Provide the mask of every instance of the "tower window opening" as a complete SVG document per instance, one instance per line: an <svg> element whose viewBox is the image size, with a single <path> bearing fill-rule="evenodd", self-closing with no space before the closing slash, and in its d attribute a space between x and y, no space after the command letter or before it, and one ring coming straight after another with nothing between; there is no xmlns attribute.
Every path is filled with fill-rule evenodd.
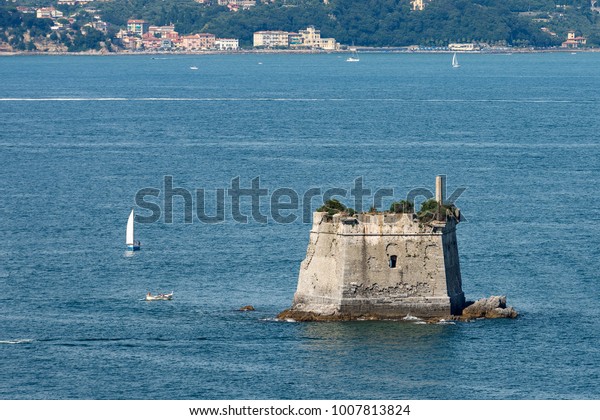
<svg viewBox="0 0 600 420"><path fill-rule="evenodd" d="M397 256L395 255L391 255L389 261L389 267L392 268L396 268L397 264Z"/></svg>

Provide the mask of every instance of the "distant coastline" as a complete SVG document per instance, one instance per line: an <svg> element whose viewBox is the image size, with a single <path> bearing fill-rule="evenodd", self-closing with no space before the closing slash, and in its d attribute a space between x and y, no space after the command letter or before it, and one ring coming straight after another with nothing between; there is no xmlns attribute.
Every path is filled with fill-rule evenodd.
<svg viewBox="0 0 600 420"><path fill-rule="evenodd" d="M263 55L261 54L276 55L280 54L289 55L303 55L324 54L328 55L341 54L348 54L350 50L336 50L332 51L318 50L305 50L289 49L265 50L251 49L247 50L225 51L125 51L111 52L101 51L65 52L16 51L12 52L0 51L0 56L116 56L120 55L143 56L170 56L179 55L184 56L188 55L192 56L205 55ZM595 53L600 52L600 48L587 48L583 49L579 48L570 49L560 48L537 49L529 48L512 48L487 50L465 51L437 50L409 50L404 47L387 47L383 48L369 47L356 47L360 53L426 54L451 54L455 53L466 54L519 54L542 53Z"/></svg>

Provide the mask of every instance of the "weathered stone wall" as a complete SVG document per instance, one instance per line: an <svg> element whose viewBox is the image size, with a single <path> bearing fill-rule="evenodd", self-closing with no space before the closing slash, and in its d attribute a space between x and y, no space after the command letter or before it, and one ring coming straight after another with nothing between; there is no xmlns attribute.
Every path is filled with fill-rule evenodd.
<svg viewBox="0 0 600 420"><path fill-rule="evenodd" d="M344 217L336 214L331 218L326 213L316 212L313 216L313 224L306 256L301 265L298 284L292 308L284 314L289 317L322 319L387 318L398 318L410 315L428 318L442 317L459 314L464 305L454 219L443 222L420 223L412 214L362 214L355 217ZM395 256L395 268L389 261Z"/></svg>

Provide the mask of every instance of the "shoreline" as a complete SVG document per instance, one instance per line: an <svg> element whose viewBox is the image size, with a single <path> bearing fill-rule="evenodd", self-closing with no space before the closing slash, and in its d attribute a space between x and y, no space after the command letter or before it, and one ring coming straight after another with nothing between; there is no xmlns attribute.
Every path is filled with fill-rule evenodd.
<svg viewBox="0 0 600 420"><path fill-rule="evenodd" d="M46 51L42 52L38 51L16 51L12 52L0 51L0 57L15 56L151 56L206 55L279 55L346 54L350 53L350 50L336 50L332 51L318 50L295 50L291 49L279 50L263 50L253 49L251 50L223 51L124 51L112 52L94 51L74 52ZM432 51L428 50L408 50L402 47L388 47L384 48L368 47L355 47L362 54L384 53L389 54L452 54L456 53L463 54L525 54L548 53L596 53L600 52L600 48L572 49L533 49L529 48L525 49L511 48L499 50L487 50L465 51L443 50Z"/></svg>

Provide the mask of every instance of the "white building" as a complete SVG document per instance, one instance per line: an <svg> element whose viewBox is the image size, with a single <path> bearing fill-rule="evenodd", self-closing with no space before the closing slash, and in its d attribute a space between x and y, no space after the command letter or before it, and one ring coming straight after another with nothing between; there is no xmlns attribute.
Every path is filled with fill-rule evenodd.
<svg viewBox="0 0 600 420"><path fill-rule="evenodd" d="M36 9L36 17L41 19L46 18L58 18L63 17L63 13L53 7L41 7L43 8Z"/></svg>
<svg viewBox="0 0 600 420"><path fill-rule="evenodd" d="M150 25L148 28L148 32L149 32L156 37L161 38L166 38L170 37L174 33L176 34L174 25L168 25L162 26Z"/></svg>
<svg viewBox="0 0 600 420"><path fill-rule="evenodd" d="M316 30L314 26L310 26L304 30L300 30L299 34L302 40L301 46L306 47L313 49L336 50L338 47L335 38L321 38L320 30Z"/></svg>
<svg viewBox="0 0 600 420"><path fill-rule="evenodd" d="M267 48L280 47L288 47L288 37L289 33L284 31L259 31L254 33L253 38L253 43L254 47L263 47Z"/></svg>
<svg viewBox="0 0 600 420"><path fill-rule="evenodd" d="M214 45L217 50L225 51L228 50L238 50L239 48L239 41L238 39L228 38L217 38Z"/></svg>
<svg viewBox="0 0 600 420"><path fill-rule="evenodd" d="M424 9L425 5L423 0L413 0L409 3L411 3L411 6L412 10L418 10L420 11Z"/></svg>
<svg viewBox="0 0 600 420"><path fill-rule="evenodd" d="M218 0L218 4L222 6L227 6L237 8L247 9L256 6L256 0Z"/></svg>
<svg viewBox="0 0 600 420"><path fill-rule="evenodd" d="M263 31L255 32L253 42L254 47L262 47L267 48L280 47L305 48L331 50L339 49L339 45L334 38L321 38L320 31L313 26L309 27L296 33L283 31Z"/></svg>
<svg viewBox="0 0 600 420"><path fill-rule="evenodd" d="M299 33L302 39L303 46L311 48L321 48L321 43L320 30L316 30L314 26L310 26L304 30L300 30Z"/></svg>
<svg viewBox="0 0 600 420"><path fill-rule="evenodd" d="M471 43L452 43L448 45L448 49L452 51L472 51L476 50L476 48L475 44Z"/></svg>
<svg viewBox="0 0 600 420"><path fill-rule="evenodd" d="M321 38L320 41L320 47L324 50L335 50L339 49L339 44L336 42L335 38Z"/></svg>

